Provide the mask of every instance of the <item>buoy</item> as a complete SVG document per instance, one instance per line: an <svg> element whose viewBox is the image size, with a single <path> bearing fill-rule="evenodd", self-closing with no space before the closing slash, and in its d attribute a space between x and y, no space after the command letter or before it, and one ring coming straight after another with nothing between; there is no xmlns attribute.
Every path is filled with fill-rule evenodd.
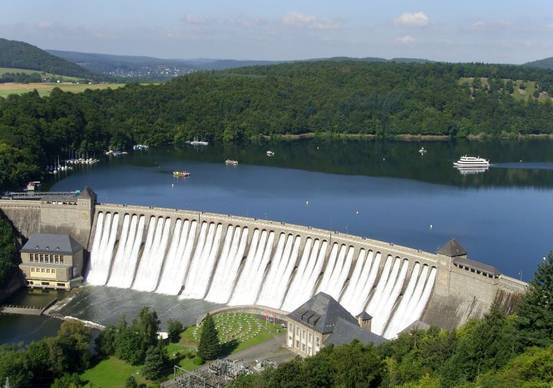
<svg viewBox="0 0 553 388"><path fill-rule="evenodd" d="M357 216L359 213L359 211L357 209L355 213L356 213Z"/></svg>
<svg viewBox="0 0 553 388"><path fill-rule="evenodd" d="M306 203L306 206L310 205L309 204L309 202L307 199L305 203Z"/></svg>
<svg viewBox="0 0 553 388"><path fill-rule="evenodd" d="M171 186L172 186L173 189L174 187L174 183L173 182Z"/></svg>
<svg viewBox="0 0 553 388"><path fill-rule="evenodd" d="M431 229L432 231L433 226L431 223L429 226L430 231Z"/></svg>

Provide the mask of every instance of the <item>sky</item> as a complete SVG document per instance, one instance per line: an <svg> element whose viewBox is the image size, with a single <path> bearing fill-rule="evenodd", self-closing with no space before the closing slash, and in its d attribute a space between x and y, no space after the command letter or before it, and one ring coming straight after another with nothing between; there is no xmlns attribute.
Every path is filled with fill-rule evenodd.
<svg viewBox="0 0 553 388"><path fill-rule="evenodd" d="M25 41L46 49L52 49L172 58L215 58L285 60L340 56L363 57L413 57L455 62L472 61L502 63L520 63L553 56L553 0L283 0L277 1L247 0L0 0L0 37Z"/></svg>

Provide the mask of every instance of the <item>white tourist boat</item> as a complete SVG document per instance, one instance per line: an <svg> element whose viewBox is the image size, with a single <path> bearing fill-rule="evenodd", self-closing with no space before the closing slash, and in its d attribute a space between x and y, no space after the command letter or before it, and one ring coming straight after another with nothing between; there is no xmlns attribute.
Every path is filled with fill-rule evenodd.
<svg viewBox="0 0 553 388"><path fill-rule="evenodd" d="M462 156L458 161L453 163L453 166L459 169L486 169L490 167L490 161L483 158L468 156Z"/></svg>
<svg viewBox="0 0 553 388"><path fill-rule="evenodd" d="M273 157L275 154L273 151L269 150L268 151L267 149L266 154L268 157Z"/></svg>
<svg viewBox="0 0 553 388"><path fill-rule="evenodd" d="M186 143L191 145L194 146L207 146L209 143L206 141L201 141L196 138L193 139L195 140L190 141L186 141Z"/></svg>
<svg viewBox="0 0 553 388"><path fill-rule="evenodd" d="M238 165L238 161L236 160L232 160L228 159L224 161L227 166L236 166Z"/></svg>

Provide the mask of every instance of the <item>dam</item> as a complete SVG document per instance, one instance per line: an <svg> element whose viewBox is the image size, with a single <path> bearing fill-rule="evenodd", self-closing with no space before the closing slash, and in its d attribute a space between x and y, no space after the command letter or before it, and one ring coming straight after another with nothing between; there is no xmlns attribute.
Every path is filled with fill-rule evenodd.
<svg viewBox="0 0 553 388"><path fill-rule="evenodd" d="M451 241L435 253L423 251L352 235L304 226L237 216L165 208L97 203L95 193L87 188L75 195L42 193L30 196L13 195L0 198L0 208L24 238L35 232L63 232L72 234L88 251L86 282L91 285L134 289L139 291L176 295L183 299L196 299L233 306L259 306L290 312L319 292L324 292L336 299L354 316L365 311L373 317L372 332L392 339L408 327L421 323L451 329L473 318L481 317L495 302L508 309L525 288L525 283L504 275L494 268L470 259L458 243Z"/></svg>

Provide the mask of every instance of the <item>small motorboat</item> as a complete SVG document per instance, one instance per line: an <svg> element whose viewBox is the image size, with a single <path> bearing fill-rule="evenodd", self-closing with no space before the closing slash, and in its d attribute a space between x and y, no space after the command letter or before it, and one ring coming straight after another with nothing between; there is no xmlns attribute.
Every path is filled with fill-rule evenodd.
<svg viewBox="0 0 553 388"><path fill-rule="evenodd" d="M418 151L421 156L425 155L427 151L424 147L421 147Z"/></svg>
<svg viewBox="0 0 553 388"><path fill-rule="evenodd" d="M34 191L40 187L41 186L41 182L39 181L32 181L28 182L24 191Z"/></svg>
<svg viewBox="0 0 553 388"><path fill-rule="evenodd" d="M269 157L273 157L275 154L273 151L269 150L267 152L266 150L266 155Z"/></svg>
<svg viewBox="0 0 553 388"><path fill-rule="evenodd" d="M185 178L190 176L191 174L187 171L173 171L172 174L174 177L179 178Z"/></svg>
<svg viewBox="0 0 553 388"><path fill-rule="evenodd" d="M229 166L236 166L238 165L238 161L234 160L227 159L225 162L226 165Z"/></svg>

